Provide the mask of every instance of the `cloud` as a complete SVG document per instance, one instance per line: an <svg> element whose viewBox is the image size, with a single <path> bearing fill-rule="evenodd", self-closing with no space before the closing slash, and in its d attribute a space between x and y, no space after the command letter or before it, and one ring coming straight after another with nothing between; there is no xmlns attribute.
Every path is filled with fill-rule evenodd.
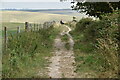
<svg viewBox="0 0 120 80"><path fill-rule="evenodd" d="M3 2L60 2L60 0L0 0Z"/></svg>
<svg viewBox="0 0 120 80"><path fill-rule="evenodd" d="M67 9L71 7L70 3L66 3L56 2L3 2L2 4L2 8L8 8L6 9L13 8L20 9L21 8L34 9Z"/></svg>

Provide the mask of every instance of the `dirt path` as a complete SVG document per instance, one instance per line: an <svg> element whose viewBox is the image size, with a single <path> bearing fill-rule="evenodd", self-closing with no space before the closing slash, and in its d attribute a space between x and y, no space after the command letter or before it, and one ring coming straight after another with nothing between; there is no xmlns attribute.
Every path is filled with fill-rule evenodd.
<svg viewBox="0 0 120 80"><path fill-rule="evenodd" d="M55 48L54 54L52 58L50 60L51 63L48 68L49 70L49 71L48 75L52 78L74 78L75 76L74 69L76 68L72 65L75 63L74 58L73 48L74 42L71 35L69 33L71 30L72 29L68 27L69 26L63 25L67 28L68 28L68 31L64 32L66 31L64 31L58 35L56 39L55 40L54 46ZM65 47L65 42L61 41L61 40L60 36L63 35L64 35L67 34L69 38L69 41L68 41L70 45L70 50L67 50Z"/></svg>

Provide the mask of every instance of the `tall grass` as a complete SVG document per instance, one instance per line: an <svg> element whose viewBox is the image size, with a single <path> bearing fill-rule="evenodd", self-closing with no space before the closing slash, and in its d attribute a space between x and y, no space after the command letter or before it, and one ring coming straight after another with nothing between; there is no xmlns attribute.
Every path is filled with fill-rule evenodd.
<svg viewBox="0 0 120 80"><path fill-rule="evenodd" d="M24 78L41 77L47 77L46 72L47 72L45 68L48 64L48 61L47 61L52 54L51 53L52 49L53 51L53 46L52 46L54 39L58 33L58 31L52 27L51 27L47 29L42 29L38 31L34 32L23 32L19 34L12 35L8 37L8 41L7 48L6 52L3 47L3 67L2 74L3 78Z"/></svg>
<svg viewBox="0 0 120 80"><path fill-rule="evenodd" d="M119 20L119 13L120 13L119 11L111 14L106 14L101 17L103 17L102 20L93 20L89 18L86 18L79 21L76 25L76 27L71 33L73 36L75 43L74 49L75 55L76 59L75 57L77 68L76 70L78 73L82 71L83 68L84 70L86 66L87 69L84 71L89 72L89 70L91 70L95 72L97 74L96 77L109 78L114 77L118 77L118 57L119 51L118 53L119 43L119 38L118 40L119 32L118 30L119 26L118 27ZM93 77L95 77L94 75Z"/></svg>

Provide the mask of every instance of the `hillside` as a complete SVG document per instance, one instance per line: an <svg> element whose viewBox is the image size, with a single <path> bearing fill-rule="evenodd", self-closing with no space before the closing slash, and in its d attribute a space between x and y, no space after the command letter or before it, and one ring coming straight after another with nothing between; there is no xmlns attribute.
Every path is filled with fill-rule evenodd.
<svg viewBox="0 0 120 80"><path fill-rule="evenodd" d="M37 22L42 23L46 21L50 21L55 20L56 21L60 21L61 19L65 21L69 21L73 19L71 18L74 17L70 15L60 14L45 13L39 12L34 12L20 11L0 11L1 14L2 12L2 21L0 21L1 22L17 22L22 23L27 21L30 22ZM83 17L81 16L79 17L78 15L77 19L79 19Z"/></svg>

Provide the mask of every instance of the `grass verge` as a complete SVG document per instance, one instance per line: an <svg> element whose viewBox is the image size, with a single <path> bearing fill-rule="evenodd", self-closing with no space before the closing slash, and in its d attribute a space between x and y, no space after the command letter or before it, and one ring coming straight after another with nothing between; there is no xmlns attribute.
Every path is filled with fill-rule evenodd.
<svg viewBox="0 0 120 80"><path fill-rule="evenodd" d="M76 64L75 63L76 68L75 72L76 72L78 77L83 78L95 78L104 77L102 78L110 77L108 76L112 74L109 74L109 71L107 75L103 74L109 70L105 68L108 66L109 68L109 65L105 63L105 60L101 54L96 52L94 46L93 48L93 44L89 43L89 42L84 40L84 35L81 33L75 32L77 31L73 31L69 33L72 35L75 42L74 47L75 60Z"/></svg>
<svg viewBox="0 0 120 80"><path fill-rule="evenodd" d="M3 47L3 55L2 59L3 63L3 67L2 74L3 78L35 78L44 78L48 77L46 72L47 72L45 68L49 64L48 60L52 55L51 53L53 49L53 45L54 39L58 33L59 32L55 29L51 27L47 29L41 29L40 31L36 32L23 32L19 34L12 35L8 37L8 42L6 52Z"/></svg>
<svg viewBox="0 0 120 80"><path fill-rule="evenodd" d="M65 42L68 42L69 40L69 38L67 34L66 34L62 36L61 35L61 40Z"/></svg>

